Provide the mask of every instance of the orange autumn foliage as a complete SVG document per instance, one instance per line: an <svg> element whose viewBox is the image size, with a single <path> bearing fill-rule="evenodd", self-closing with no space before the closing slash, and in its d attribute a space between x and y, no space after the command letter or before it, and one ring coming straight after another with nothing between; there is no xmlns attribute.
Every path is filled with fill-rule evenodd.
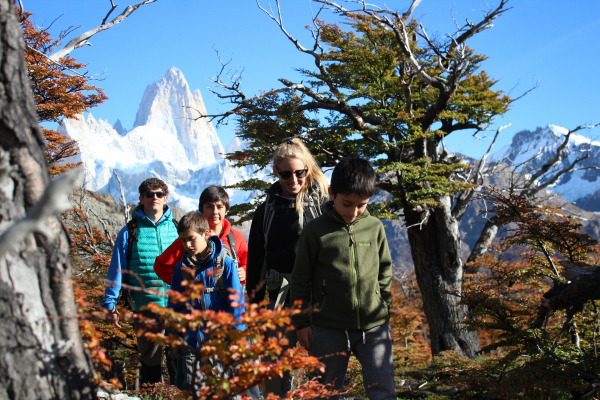
<svg viewBox="0 0 600 400"><path fill-rule="evenodd" d="M390 320L391 331L394 349L394 360L396 366L409 367L422 366L431 360L431 349L427 337L428 329L424 312L421 296L414 271L396 275L392 285L393 301Z"/></svg>
<svg viewBox="0 0 600 400"><path fill-rule="evenodd" d="M104 102L107 98L101 89L89 84L90 77L85 69L85 65L68 56L63 58L56 62L51 61L48 57L67 35L76 29L72 27L61 32L58 39L53 39L48 31L44 29L36 29L29 19L32 13L24 13L24 19L21 24L23 36L26 46L24 56L35 102L39 122L61 122L63 118L73 118L87 110ZM77 154L79 150L76 142L56 131L47 129L43 129L46 142L46 158L50 166L50 173L54 176L81 164L79 163L68 163L64 164L64 160Z"/></svg>

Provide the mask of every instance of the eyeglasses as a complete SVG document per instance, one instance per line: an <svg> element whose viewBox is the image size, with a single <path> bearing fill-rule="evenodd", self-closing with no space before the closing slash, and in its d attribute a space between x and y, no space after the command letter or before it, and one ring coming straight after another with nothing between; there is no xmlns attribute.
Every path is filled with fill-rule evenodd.
<svg viewBox="0 0 600 400"><path fill-rule="evenodd" d="M291 178L293 173L295 175L297 179L301 179L305 177L308 171L308 169L297 170L292 172L293 171L280 171L276 168L277 171L279 175L282 180L287 180Z"/></svg>
<svg viewBox="0 0 600 400"><path fill-rule="evenodd" d="M163 191L154 192L150 191L148 191L144 193L144 197L147 199L151 199L155 197L160 199L166 196L166 193Z"/></svg>

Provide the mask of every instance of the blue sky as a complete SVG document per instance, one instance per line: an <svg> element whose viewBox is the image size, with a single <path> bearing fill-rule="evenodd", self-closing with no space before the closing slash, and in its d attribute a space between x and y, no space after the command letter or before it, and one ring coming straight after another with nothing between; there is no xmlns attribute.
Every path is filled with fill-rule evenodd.
<svg viewBox="0 0 600 400"><path fill-rule="evenodd" d="M183 72L192 90L200 89L209 113L228 110L227 106L206 89L220 66L213 48L218 49L224 61L231 59L232 68L244 68L242 90L249 94L282 86L276 79L299 80L295 67L312 68L311 58L298 52L266 15L258 9L255 0L158 0L135 11L127 20L91 38L92 47L76 49L70 55L88 65L91 74L102 74L102 80L95 85L102 87L109 98L105 104L91 110L93 116L113 123L119 118L127 130L132 128L139 103L146 87L163 76L170 66L175 66ZM533 93L514 103L511 110L497 121L497 125L513 124L503 131L497 145L498 149L509 141L516 132L550 124L573 128L578 125L600 123L600 80L596 78L600 62L600 2L596 0L513 0L508 4L514 7L494 22L494 27L478 35L468 43L473 49L490 57L483 65L483 69L500 82L495 87L516 96L538 83L539 87ZM110 0L23 0L24 8L32 13L36 24L45 28L59 16L50 30L56 37L59 31L73 25L82 27L75 34L80 33L99 25L110 7ZM423 0L414 14L427 29L429 34L454 32L453 16L461 25L466 19L479 21L487 2L480 0ZM307 0L281 0L284 26L306 46L312 45L306 26L311 23L311 16L316 7ZM468 132L450 134L445 143L450 149L475 157L481 156L489 145L489 140L473 138ZM225 147L233 137L236 124L232 121L229 125L216 127ZM393 10L404 11L411 3L407 0L376 2ZM137 0L122 1L112 17ZM583 133L595 138L600 137L600 128ZM260 0L264 7L275 6L274 1ZM324 14L325 21L336 22L336 16ZM488 0L487 4L494 6L499 0Z"/></svg>

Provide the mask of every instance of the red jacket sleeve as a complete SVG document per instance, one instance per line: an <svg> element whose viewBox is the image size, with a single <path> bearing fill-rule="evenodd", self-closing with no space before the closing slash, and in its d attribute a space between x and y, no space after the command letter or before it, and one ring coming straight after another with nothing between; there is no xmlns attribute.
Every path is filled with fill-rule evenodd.
<svg viewBox="0 0 600 400"><path fill-rule="evenodd" d="M233 233L236 244L236 249L240 267L246 272L247 268L247 264L248 246L246 241L242 233L234 229L231 229ZM240 283L244 284L246 283L246 279Z"/></svg>
<svg viewBox="0 0 600 400"><path fill-rule="evenodd" d="M184 250L182 240L176 239L164 252L155 259L154 270L157 275L161 280L170 285L175 267L182 258Z"/></svg>

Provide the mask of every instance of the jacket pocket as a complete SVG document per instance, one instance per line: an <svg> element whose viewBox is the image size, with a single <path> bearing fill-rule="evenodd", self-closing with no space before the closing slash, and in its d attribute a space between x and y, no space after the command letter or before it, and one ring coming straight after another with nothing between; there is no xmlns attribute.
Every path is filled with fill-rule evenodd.
<svg viewBox="0 0 600 400"><path fill-rule="evenodd" d="M367 313L364 323L369 324L373 323L387 319L389 313L387 305L383 299L379 287L376 287L374 291L373 295L368 303L368 306L365 310Z"/></svg>

